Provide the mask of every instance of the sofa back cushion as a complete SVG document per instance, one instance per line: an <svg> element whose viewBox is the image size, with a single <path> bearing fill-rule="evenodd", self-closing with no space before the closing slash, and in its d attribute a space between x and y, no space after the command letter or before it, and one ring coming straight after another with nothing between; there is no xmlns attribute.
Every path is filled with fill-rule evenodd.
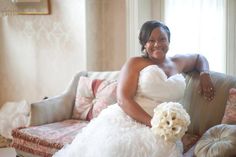
<svg viewBox="0 0 236 157"><path fill-rule="evenodd" d="M115 80L108 80L94 79L86 77L81 76L78 84L75 102L75 106L74 106L72 118L77 119L86 120L90 120L98 116L100 112L108 106L112 104L116 103L116 93L117 81Z"/></svg>
<svg viewBox="0 0 236 157"><path fill-rule="evenodd" d="M230 76L220 73L215 72L211 72L211 76L213 83L215 87L215 96L213 100L209 102L209 101L205 100L203 96L200 95L198 91L199 89L199 74L195 72L191 73L186 76L186 88L184 96L182 103L187 111L190 115L191 120L191 124L189 125L188 132L192 134L197 134L201 135L208 129L213 126L221 123L224 114L226 103L228 96L228 92L230 88L235 87L236 87L236 78L232 76Z"/></svg>

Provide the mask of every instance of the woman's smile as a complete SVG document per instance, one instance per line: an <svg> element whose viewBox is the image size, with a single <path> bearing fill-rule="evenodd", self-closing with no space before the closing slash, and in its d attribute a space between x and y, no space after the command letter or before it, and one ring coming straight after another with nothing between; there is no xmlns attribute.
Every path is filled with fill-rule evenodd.
<svg viewBox="0 0 236 157"><path fill-rule="evenodd" d="M153 30L148 41L147 42L145 46L146 51L149 57L155 59L160 59L162 60L165 56L169 48L169 43L167 34L163 29L158 27Z"/></svg>

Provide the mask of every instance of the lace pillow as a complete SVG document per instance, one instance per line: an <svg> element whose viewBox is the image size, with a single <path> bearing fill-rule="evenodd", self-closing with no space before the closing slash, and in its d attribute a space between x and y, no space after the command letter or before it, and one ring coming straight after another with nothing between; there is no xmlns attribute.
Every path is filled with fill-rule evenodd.
<svg viewBox="0 0 236 157"><path fill-rule="evenodd" d="M77 90L75 104L73 111L73 113L72 118L77 119L86 120L90 120L93 118L97 117L102 110L108 106L112 104L116 103L116 93L117 81L115 80L105 80L93 79L86 77L81 76L79 80Z"/></svg>
<svg viewBox="0 0 236 157"><path fill-rule="evenodd" d="M4 104L3 105L0 110L0 135L1 135L6 138L11 139L12 139L11 131L15 128L28 126L30 121L30 104L28 103L24 100L21 101L15 102L7 102Z"/></svg>
<svg viewBox="0 0 236 157"><path fill-rule="evenodd" d="M225 110L224 117L223 115L222 123L227 124L236 124L236 88L231 88L229 91L229 96L227 102L227 104Z"/></svg>
<svg viewBox="0 0 236 157"><path fill-rule="evenodd" d="M219 124L221 125L217 125L207 130L200 139L197 143L195 148L194 150L194 154L198 157L231 157L236 156L236 127L235 125Z"/></svg>

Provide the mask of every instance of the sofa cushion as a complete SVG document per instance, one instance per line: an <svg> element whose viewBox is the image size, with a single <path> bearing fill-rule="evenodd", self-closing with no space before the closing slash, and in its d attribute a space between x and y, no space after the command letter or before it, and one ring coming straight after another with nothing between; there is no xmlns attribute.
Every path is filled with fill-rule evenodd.
<svg viewBox="0 0 236 157"><path fill-rule="evenodd" d="M227 101L227 105L226 106L224 115L222 121L223 124L236 124L236 88L231 88L229 91L229 96Z"/></svg>
<svg viewBox="0 0 236 157"><path fill-rule="evenodd" d="M91 120L92 118L97 117L100 112L105 108L110 105L116 103L116 93L117 81L115 80L109 80L93 79L86 77L80 77L77 89L75 104L73 111L73 113L72 118L77 119L87 120Z"/></svg>
<svg viewBox="0 0 236 157"><path fill-rule="evenodd" d="M201 138L197 143L195 148L194 153L197 157L231 157L236 156L236 127L235 125L219 124L221 125L217 125L207 130L207 132L205 132Z"/></svg>
<svg viewBox="0 0 236 157"><path fill-rule="evenodd" d="M87 121L75 120L65 120L65 121L53 123L48 124L39 126L34 126L23 128L18 128L13 130L12 132L13 140L11 144L11 146L19 150L30 153L36 155L47 157L47 156L51 156L57 151L62 148L65 144L71 143L74 138L75 138L76 134L82 130L82 128L86 126L88 122Z"/></svg>

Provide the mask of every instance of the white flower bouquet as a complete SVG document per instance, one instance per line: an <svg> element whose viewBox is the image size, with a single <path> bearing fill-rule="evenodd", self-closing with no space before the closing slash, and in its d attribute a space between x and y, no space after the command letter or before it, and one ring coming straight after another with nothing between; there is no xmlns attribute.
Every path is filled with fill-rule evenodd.
<svg viewBox="0 0 236 157"><path fill-rule="evenodd" d="M190 117L186 111L181 104L174 102L165 102L163 103L158 105L154 110L154 115L151 121L151 125L152 125L151 129L153 133L157 136L163 137L165 141L174 142L181 139L187 130L187 128L190 123Z"/></svg>

